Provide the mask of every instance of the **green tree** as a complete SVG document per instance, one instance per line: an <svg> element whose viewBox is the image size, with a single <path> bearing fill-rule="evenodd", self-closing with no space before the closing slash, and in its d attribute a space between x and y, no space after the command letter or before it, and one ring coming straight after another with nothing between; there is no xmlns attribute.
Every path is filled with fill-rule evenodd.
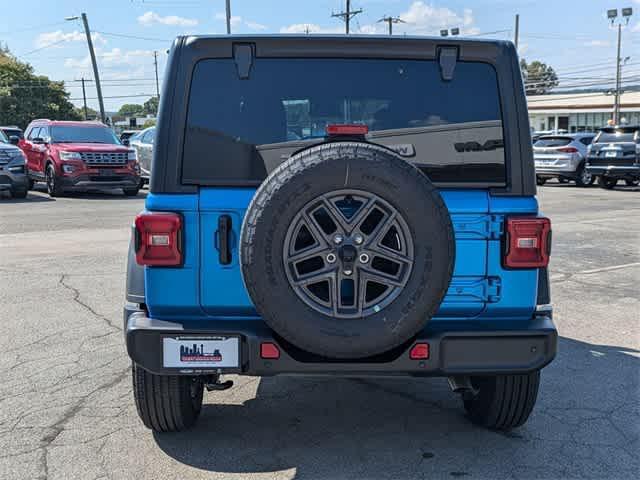
<svg viewBox="0 0 640 480"><path fill-rule="evenodd" d="M157 115L159 101L158 97L151 97L150 99L145 102L143 106L145 115L146 114Z"/></svg>
<svg viewBox="0 0 640 480"><path fill-rule="evenodd" d="M92 120L99 119L100 117L99 112L94 109L90 107L87 107L87 118L88 120ZM84 107L76 107L75 110L78 116L80 116L84 121L85 117Z"/></svg>
<svg viewBox="0 0 640 480"><path fill-rule="evenodd" d="M520 66L524 83L525 83L525 91L527 95L538 95L545 94L558 85L557 75L552 67L542 62L536 60L528 64L524 58L520 60Z"/></svg>
<svg viewBox="0 0 640 480"><path fill-rule="evenodd" d="M145 129L156 125L156 121L152 119L146 120L142 127L142 129Z"/></svg>
<svg viewBox="0 0 640 480"><path fill-rule="evenodd" d="M119 108L118 114L125 117L130 117L139 116L144 113L144 109L143 105L137 104L124 104Z"/></svg>
<svg viewBox="0 0 640 480"><path fill-rule="evenodd" d="M51 81L48 77L34 74L32 66L15 58L6 47L0 46L0 124L16 124L24 129L30 121L36 118L46 118L62 120L77 120L82 119L69 99L69 94L64 87L64 82Z"/></svg>

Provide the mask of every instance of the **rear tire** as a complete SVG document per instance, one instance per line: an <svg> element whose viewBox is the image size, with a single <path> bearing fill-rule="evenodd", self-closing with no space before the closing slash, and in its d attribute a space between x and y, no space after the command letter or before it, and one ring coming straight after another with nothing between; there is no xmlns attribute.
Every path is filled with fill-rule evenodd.
<svg viewBox="0 0 640 480"><path fill-rule="evenodd" d="M540 370L528 374L518 375L502 375L482 377L472 377L471 381L474 388L478 391L475 396L464 401L464 406L472 422L491 429L507 431L520 426L526 422L533 409L536 401L540 380Z"/></svg>
<svg viewBox="0 0 640 480"><path fill-rule="evenodd" d="M536 177L536 182L538 186L542 186L546 183L547 179L545 178L540 177Z"/></svg>
<svg viewBox="0 0 640 480"><path fill-rule="evenodd" d="M170 375L164 376L150 373L134 363L132 366L133 392L138 414L144 425L148 428L158 432L172 432L184 430L194 425L199 416L203 400L203 383L194 377Z"/></svg>
<svg viewBox="0 0 640 480"><path fill-rule="evenodd" d="M26 189L13 189L12 191L11 189L11 194L12 198L22 199L26 198L28 194L28 190Z"/></svg>
<svg viewBox="0 0 640 480"><path fill-rule="evenodd" d="M575 180L576 186L581 187L585 187L590 186L594 181L594 177L586 169L584 163L579 166L577 171Z"/></svg>
<svg viewBox="0 0 640 480"><path fill-rule="evenodd" d="M599 185L601 188L608 189L612 189L616 186L618 181L616 178L612 178L603 176L600 176L598 180Z"/></svg>
<svg viewBox="0 0 640 480"><path fill-rule="evenodd" d="M135 188L127 188L123 189L124 195L127 196L134 197L138 195L140 188L139 186Z"/></svg>

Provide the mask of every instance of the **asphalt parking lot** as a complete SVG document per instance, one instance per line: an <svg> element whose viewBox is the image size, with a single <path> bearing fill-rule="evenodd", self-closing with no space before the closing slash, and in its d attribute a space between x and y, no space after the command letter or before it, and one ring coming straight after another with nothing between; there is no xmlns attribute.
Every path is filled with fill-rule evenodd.
<svg viewBox="0 0 640 480"><path fill-rule="evenodd" d="M43 192L30 193L26 200L0 199L0 459L0 478L92 479L247 478L255 479L334 478L639 478L640 469L640 189L627 187L608 192L597 188L581 189L553 182L538 190L542 208L555 225L551 272L555 317L561 337L558 357L543 373L538 403L528 424L509 434L493 433L471 425L444 380L293 378L236 378L236 387L226 392L206 393L202 417L196 428L184 434L154 435L139 422L131 394L130 364L123 345L121 311L124 293L125 257L132 217L143 207L144 193L129 199L117 193L80 195L52 200Z"/></svg>

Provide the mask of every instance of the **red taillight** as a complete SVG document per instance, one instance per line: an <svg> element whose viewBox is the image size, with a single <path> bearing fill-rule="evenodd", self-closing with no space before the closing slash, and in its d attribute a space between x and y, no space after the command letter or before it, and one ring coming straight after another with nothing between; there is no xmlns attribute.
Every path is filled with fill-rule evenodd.
<svg viewBox="0 0 640 480"><path fill-rule="evenodd" d="M411 360L424 360L429 358L429 343L416 343L411 349L409 355Z"/></svg>
<svg viewBox="0 0 640 480"><path fill-rule="evenodd" d="M135 220L135 238L136 260L138 264L150 266L180 266L183 261L181 240L182 234L182 217L174 213L157 213L150 212L139 214Z"/></svg>
<svg viewBox="0 0 640 480"><path fill-rule="evenodd" d="M279 347L275 344L270 342L265 342L260 344L260 357L263 359L278 359L280 355Z"/></svg>
<svg viewBox="0 0 640 480"><path fill-rule="evenodd" d="M355 136L360 135L366 135L368 132L368 126L361 124L331 124L326 126L326 132L328 136L351 135Z"/></svg>
<svg viewBox="0 0 640 480"><path fill-rule="evenodd" d="M563 147L558 149L559 152L568 153L577 153L578 151L578 149L574 147Z"/></svg>
<svg viewBox="0 0 640 480"><path fill-rule="evenodd" d="M551 245L551 224L549 219L542 217L509 217L506 222L506 234L505 245L504 266L508 268L539 268L548 266Z"/></svg>

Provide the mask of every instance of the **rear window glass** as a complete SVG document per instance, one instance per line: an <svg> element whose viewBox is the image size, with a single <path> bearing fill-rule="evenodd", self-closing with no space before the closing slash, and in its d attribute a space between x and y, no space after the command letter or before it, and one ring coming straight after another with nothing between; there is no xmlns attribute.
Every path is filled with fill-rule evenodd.
<svg viewBox="0 0 640 480"><path fill-rule="evenodd" d="M54 143L95 143L120 144L119 140L113 131L104 127L59 126L53 125L50 129L51 141Z"/></svg>
<svg viewBox="0 0 640 480"><path fill-rule="evenodd" d="M572 142L572 138L568 137L543 137L534 143L534 147L554 147L565 146Z"/></svg>
<svg viewBox="0 0 640 480"><path fill-rule="evenodd" d="M633 142L635 138L635 131L630 131L622 132L624 131L612 132L608 132L602 131L599 135L597 139L596 138L597 143L602 143L625 142Z"/></svg>
<svg viewBox="0 0 640 480"><path fill-rule="evenodd" d="M438 62L419 60L316 59L257 59L253 62L248 79L240 79L234 59L215 59L200 61L194 69L189 99L182 168L183 184L238 184L262 181L270 171L300 148L323 141L327 124L366 124L369 128L368 141L389 146L425 171L436 182L478 182L505 185L504 151L501 114L496 73L492 66L484 63L458 62L452 81L442 80Z"/></svg>

